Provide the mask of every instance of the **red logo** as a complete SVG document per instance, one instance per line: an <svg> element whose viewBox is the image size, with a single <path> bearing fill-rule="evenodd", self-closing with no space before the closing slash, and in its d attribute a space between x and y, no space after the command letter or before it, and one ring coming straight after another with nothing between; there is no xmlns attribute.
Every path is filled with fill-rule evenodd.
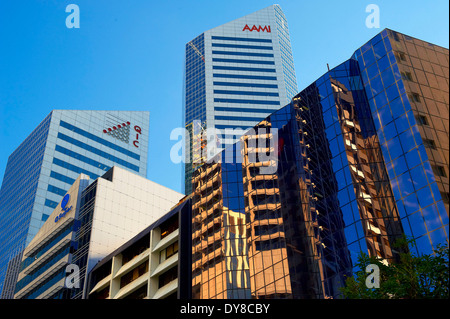
<svg viewBox="0 0 450 319"><path fill-rule="evenodd" d="M125 123L119 124L112 127L111 128L103 129L103 132L109 135L126 143L129 143L130 127L131 123L128 121ZM135 136L132 144L137 148L139 148L139 140L141 133L142 135L142 130L140 126L136 125L135 124L134 129Z"/></svg>
<svg viewBox="0 0 450 319"><path fill-rule="evenodd" d="M103 133L106 133L114 131L118 129L124 128L130 125L130 122L125 122L127 123L118 124L117 126L113 126L112 128L103 129Z"/></svg>
<svg viewBox="0 0 450 319"><path fill-rule="evenodd" d="M243 31L247 30L251 32L254 31L260 32L260 31L264 32L271 33L271 29L270 26L263 26L265 27L253 25L253 27L251 28L246 24L243 30L241 31Z"/></svg>
<svg viewBox="0 0 450 319"><path fill-rule="evenodd" d="M138 148L139 146L139 140L138 142L140 134L142 134L142 131L140 127L136 125L135 127L134 125L134 129L136 132L136 137L134 141L133 140L133 145Z"/></svg>

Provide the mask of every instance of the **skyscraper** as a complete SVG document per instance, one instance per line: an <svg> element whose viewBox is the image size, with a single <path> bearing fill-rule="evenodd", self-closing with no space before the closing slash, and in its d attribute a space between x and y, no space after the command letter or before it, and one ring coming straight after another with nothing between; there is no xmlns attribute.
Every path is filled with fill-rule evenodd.
<svg viewBox="0 0 450 319"><path fill-rule="evenodd" d="M392 30L386 29L372 39L355 52L352 58L357 60L363 85L370 105L370 109L389 177L390 182L405 232L409 236L415 238L419 252L430 253L437 243L448 242L449 182L449 50L433 44Z"/></svg>
<svg viewBox="0 0 450 319"><path fill-rule="evenodd" d="M83 111L53 110L9 157L0 192L0 225L3 230L0 235L0 288L2 298L12 298L22 252L30 242L61 200L80 173L84 173L94 180L101 176L114 165L124 168L146 178L148 144L149 112L117 111Z"/></svg>
<svg viewBox="0 0 450 319"><path fill-rule="evenodd" d="M244 129L252 127L262 119L289 102L297 92L297 86L287 21L279 5L273 5L207 31L186 44L184 100L185 125L190 137L186 153L185 176L185 193L189 194L191 190L190 179L193 165L202 161L194 153L201 145L192 137L203 130L214 129L222 130L240 128ZM215 145L218 150L235 142L233 134L227 135L218 133Z"/></svg>
<svg viewBox="0 0 450 319"><path fill-rule="evenodd" d="M386 263L399 262L400 253L408 251L417 254L431 254L441 244L449 244L448 167L449 135L448 117L449 53L447 49L386 29L357 50L350 58L326 73L295 96L289 104L267 117L242 136L239 142L217 155L222 160L204 164L193 172L192 215L193 252L192 259L192 298L300 298L305 299L338 298L345 281L356 269L359 254L363 252ZM416 245L397 247L397 241L405 236ZM261 173L261 168L273 167L270 173ZM275 154L271 159L263 158L268 153Z"/></svg>

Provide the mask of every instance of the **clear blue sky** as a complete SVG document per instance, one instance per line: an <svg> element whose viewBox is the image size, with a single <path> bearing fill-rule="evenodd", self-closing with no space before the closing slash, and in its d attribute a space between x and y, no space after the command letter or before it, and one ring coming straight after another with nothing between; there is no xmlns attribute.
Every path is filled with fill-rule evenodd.
<svg viewBox="0 0 450 319"><path fill-rule="evenodd" d="M30 133L52 109L135 110L150 110L150 135L148 179L181 192L181 164L172 164L169 153L174 143L169 137L173 128L181 126L184 49L186 43L204 31L276 3L280 4L288 20L299 90L303 89L325 72L327 63L333 67L348 59L355 50L384 28L390 28L417 38L448 48L449 30L449 0L398 0L394 1L376 0L327 1L283 0L275 2L263 0L94 0L31 0L26 1L2 0L0 6L0 179L2 180L8 156ZM80 29L69 29L65 27L66 6L72 3L80 7ZM373 3L380 7L380 29L370 29L365 26L366 6Z"/></svg>

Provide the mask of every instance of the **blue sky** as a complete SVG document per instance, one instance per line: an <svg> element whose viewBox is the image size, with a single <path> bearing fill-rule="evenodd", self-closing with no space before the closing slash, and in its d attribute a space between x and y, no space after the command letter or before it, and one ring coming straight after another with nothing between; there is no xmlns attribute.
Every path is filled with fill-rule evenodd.
<svg viewBox="0 0 450 319"><path fill-rule="evenodd" d="M176 127L182 126L182 99L184 48L186 43L207 30L276 3L283 9L289 25L299 91L325 73L327 62L332 68L350 57L353 52L384 28L389 28L447 48L449 39L449 4L447 0L420 1L416 0L386 1L370 0L326 1L282 0L274 2L263 0L120 0L68 0L31 0L25 1L1 0L0 8L0 180L2 180L8 157L52 109L137 110L150 110L150 136L148 174L149 179L178 191L182 190L182 165L170 162L170 150L175 142L170 140L170 132ZM364 8L372 2L380 7L380 29L367 29L365 22L367 15ZM65 24L67 4L78 4L80 11L80 29L68 29Z"/></svg>

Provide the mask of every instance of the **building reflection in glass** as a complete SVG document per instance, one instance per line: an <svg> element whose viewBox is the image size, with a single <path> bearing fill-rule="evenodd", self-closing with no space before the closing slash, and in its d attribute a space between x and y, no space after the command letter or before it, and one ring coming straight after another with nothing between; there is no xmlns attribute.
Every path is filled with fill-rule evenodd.
<svg viewBox="0 0 450 319"><path fill-rule="evenodd" d="M347 242L344 232L345 224L338 198L338 186L332 165L329 142L325 134L325 124L322 117L323 102L316 84L312 84L293 99L292 106L296 135L294 133L286 134L287 138L295 136L298 141L289 147L285 147L286 153L297 160L295 168L285 170L284 178L293 180L290 184L295 185L294 173L295 169L299 177L297 178L300 191L300 198L291 210L295 211L295 206L302 207L303 214L296 219L302 224L304 237L309 239L310 252L307 259L311 267L302 269L301 276L306 278L303 291L299 298L303 298L308 291L310 298L336 298L340 293L339 289L344 283L346 276L350 275L352 265ZM287 202L292 202L296 199L291 186L282 193L291 194ZM306 276L307 272L313 275L314 281ZM294 220L289 224L297 224ZM314 289L314 294L309 292ZM308 279L313 282L306 281Z"/></svg>
<svg viewBox="0 0 450 319"><path fill-rule="evenodd" d="M246 134L229 151L241 154L240 162L229 164L224 162L204 164L193 173L193 298L256 298L260 299L281 298L332 298L338 291L338 283L342 284L343 275L350 266L348 252L343 258L345 266L334 256L345 251L346 244L331 244L343 240L341 214L336 197L336 186L333 190L334 200L324 199L318 188L323 188L320 178L322 170L332 171L330 161L324 164L327 153L313 153L314 127L303 123L298 104L294 103L275 113ZM321 220L316 206L331 207L327 201L336 205L332 211L323 208ZM322 163L317 169L315 178L310 166L313 160ZM326 239L329 243L323 243L321 232L327 231L331 233ZM276 160L266 158L267 153L276 152ZM331 253L323 253L328 244ZM261 170L275 165L275 170ZM272 134L273 128L277 129L277 135ZM225 152L218 155L225 159ZM334 179L331 174L328 183ZM335 276L341 276L339 281Z"/></svg>
<svg viewBox="0 0 450 319"><path fill-rule="evenodd" d="M268 299L294 298L309 299L340 298L340 289L352 274L357 255L362 251L388 262L396 260L398 253L392 245L403 233L389 180L365 93L360 82L359 70L354 60L349 60L326 74L293 98L291 103L268 117L243 135L239 142L217 155L215 162L205 163L197 168L193 175L193 298L245 298ZM229 158L237 159L232 163L227 163Z"/></svg>
<svg viewBox="0 0 450 319"><path fill-rule="evenodd" d="M345 149L346 156L354 188L357 204L369 255L380 258L385 264L398 258L398 252L392 246L395 240L401 236L403 232L381 151L380 144L371 119L366 114L368 108L359 77L349 77L333 78L333 75L339 72L330 72L330 81ZM340 67L347 68L350 73L356 66L354 61L351 60Z"/></svg>
<svg viewBox="0 0 450 319"><path fill-rule="evenodd" d="M246 134L241 139L242 146L244 196L246 204L245 211L249 221L246 225L249 251L248 252L252 298L287 298L292 297L287 256L285 233L281 211L280 194L277 174L261 174L262 169L277 164L270 160L265 161L259 155L272 152L270 140L274 138L270 130L271 124L268 119L258 124L252 134ZM260 129L264 129L264 135L258 134ZM262 139L266 139L266 143L257 143Z"/></svg>
<svg viewBox="0 0 450 319"><path fill-rule="evenodd" d="M239 299L250 298L246 234L245 229L246 221L245 216L242 187L242 171L241 164L204 163L193 173L193 217L192 224L193 228L192 241L193 257L192 261L193 287L193 298L204 299Z"/></svg>

